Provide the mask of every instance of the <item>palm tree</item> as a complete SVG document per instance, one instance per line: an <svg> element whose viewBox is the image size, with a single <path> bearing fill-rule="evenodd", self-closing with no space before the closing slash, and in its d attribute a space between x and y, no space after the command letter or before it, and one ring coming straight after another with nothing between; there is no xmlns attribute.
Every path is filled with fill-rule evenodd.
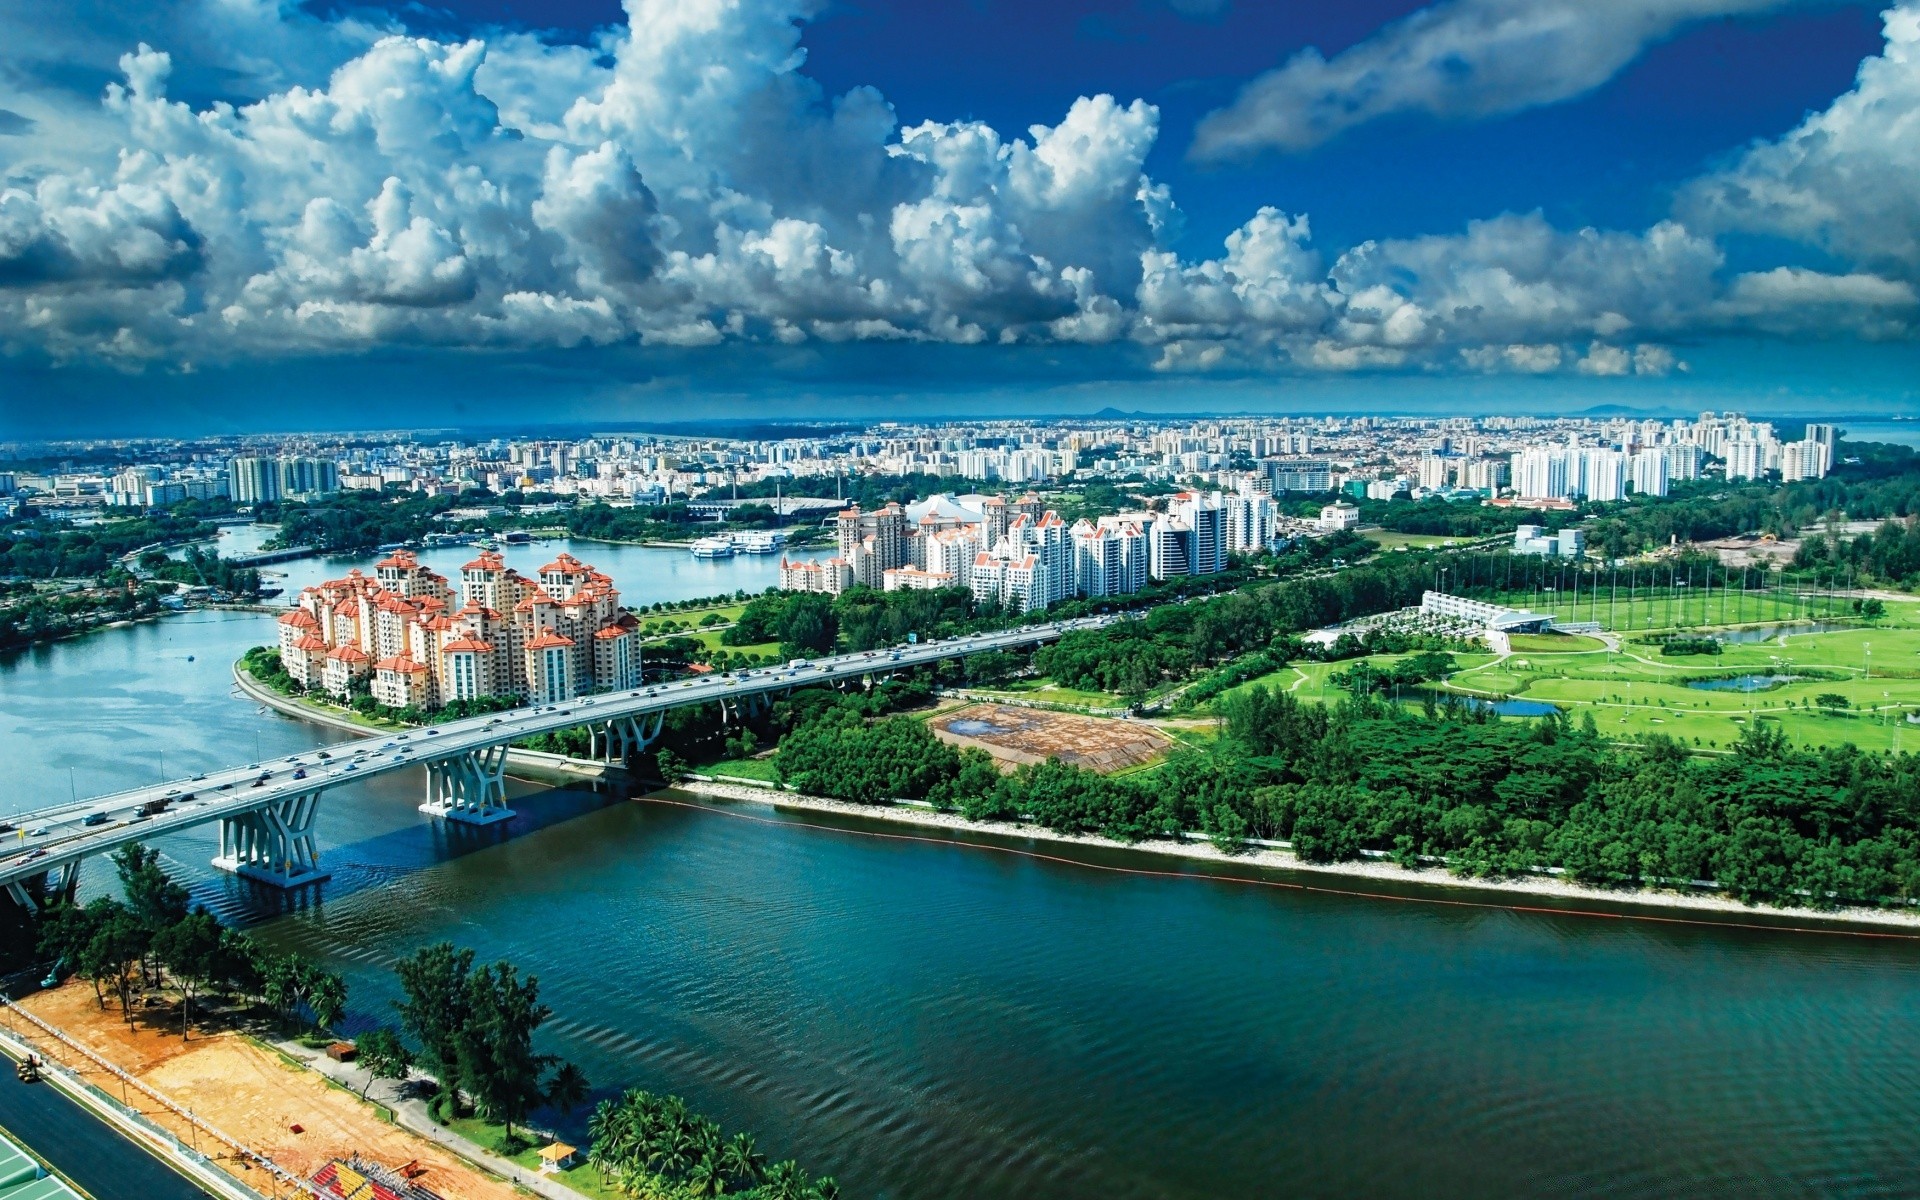
<svg viewBox="0 0 1920 1200"><path fill-rule="evenodd" d="M716 1197L725 1192L728 1176L718 1155L707 1155L703 1154L693 1164L687 1175L687 1183L693 1194L699 1197Z"/></svg>
<svg viewBox="0 0 1920 1200"><path fill-rule="evenodd" d="M586 1098L588 1091L588 1082L582 1071L571 1062L562 1062L547 1086L545 1100L564 1115L570 1115Z"/></svg>
<svg viewBox="0 0 1920 1200"><path fill-rule="evenodd" d="M793 1160L784 1160L766 1169L759 1193L766 1200L808 1200L806 1174Z"/></svg>
<svg viewBox="0 0 1920 1200"><path fill-rule="evenodd" d="M722 1163L728 1173L743 1187L757 1186L763 1179L766 1161L765 1156L758 1152L753 1137L748 1133L742 1132L737 1134L724 1145L721 1156Z"/></svg>

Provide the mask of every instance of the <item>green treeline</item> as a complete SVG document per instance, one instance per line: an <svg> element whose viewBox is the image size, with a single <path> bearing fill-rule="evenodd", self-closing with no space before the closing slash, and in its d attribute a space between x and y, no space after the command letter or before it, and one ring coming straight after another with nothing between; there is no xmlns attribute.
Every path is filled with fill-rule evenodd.
<svg viewBox="0 0 1920 1200"><path fill-rule="evenodd" d="M39 952L61 975L70 974L90 982L103 1011L109 998L117 1000L124 1020L133 1024L142 994L169 988L179 995L182 1037L189 1033L196 1000L216 995L229 1005L242 1000L269 1013L282 1028L319 1032L332 1026L345 1012L347 990L344 978L298 955L271 953L242 931L222 927L205 908L189 908L188 892L161 869L158 852L131 842L112 855L124 899L100 897L83 906L59 901L37 920Z"/></svg>
<svg viewBox="0 0 1920 1200"><path fill-rule="evenodd" d="M33 579L99 577L116 568L121 556L147 545L209 539L217 534L216 526L168 511L159 511L143 516L106 520L94 525L78 525L43 517L24 517L0 523L0 575Z"/></svg>
<svg viewBox="0 0 1920 1200"><path fill-rule="evenodd" d="M1624 747L1602 741L1588 720L1503 721L1453 700L1424 715L1364 693L1334 708L1299 703L1289 694L1258 687L1225 700L1226 735L1212 751L1177 750L1158 771L1116 779L1052 761L1002 775L980 751L956 751L911 716L868 721L844 709L818 713L783 739L778 764L783 779L806 792L863 803L922 799L978 819L1023 819L1063 833L1096 833L1127 841L1199 831L1230 847L1244 838L1284 840L1308 861L1338 861L1375 851L1410 866L1437 856L1466 873L1503 874L1557 866L1584 883L1617 884L1714 880L1743 899L1781 904L1894 903L1920 897L1920 757L1881 757L1850 747L1800 749L1763 723L1754 725L1730 755L1697 757L1669 738Z"/></svg>

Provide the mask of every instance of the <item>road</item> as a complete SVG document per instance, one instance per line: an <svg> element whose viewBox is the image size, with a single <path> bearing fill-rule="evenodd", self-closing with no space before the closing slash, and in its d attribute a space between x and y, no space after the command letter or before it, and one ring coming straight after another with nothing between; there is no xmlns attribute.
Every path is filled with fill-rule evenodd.
<svg viewBox="0 0 1920 1200"><path fill-rule="evenodd" d="M0 1131L25 1146L97 1200L208 1200L209 1194L47 1083L26 1084L0 1077Z"/></svg>
<svg viewBox="0 0 1920 1200"><path fill-rule="evenodd" d="M381 733L311 751L30 811L0 821L0 845L14 844L0 864L0 888L139 840L146 840L391 771L415 768L560 729L648 715L689 705L725 701L891 672L986 651L1020 648L1055 640L1073 630L1098 628L1127 618L1109 615L1026 626L1009 630L706 676L448 722L403 733ZM142 811L162 799L167 807L157 814Z"/></svg>

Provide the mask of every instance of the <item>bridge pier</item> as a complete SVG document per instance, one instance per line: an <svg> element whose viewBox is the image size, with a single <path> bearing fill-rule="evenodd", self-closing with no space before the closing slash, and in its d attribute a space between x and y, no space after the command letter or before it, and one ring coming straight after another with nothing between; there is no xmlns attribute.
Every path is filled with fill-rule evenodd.
<svg viewBox="0 0 1920 1200"><path fill-rule="evenodd" d="M654 714L610 719L590 732L592 756L609 763L623 763L630 754L642 751L657 740L663 727L665 714L663 710Z"/></svg>
<svg viewBox="0 0 1920 1200"><path fill-rule="evenodd" d="M427 801L418 807L420 811L449 820L476 825L487 825L512 818L515 814L505 803L504 771L508 747L504 744L479 748L446 760L428 764Z"/></svg>
<svg viewBox="0 0 1920 1200"><path fill-rule="evenodd" d="M40 905L35 899L33 891L37 890L50 902L64 901L71 903L76 893L82 859L76 859L59 867L50 869L43 878L43 885L31 890L19 879L6 884L8 892L24 911L31 913L39 911Z"/></svg>
<svg viewBox="0 0 1920 1200"><path fill-rule="evenodd" d="M219 820L219 853L211 862L215 867L275 887L291 889L319 882L331 876L320 866L312 834L320 793L314 792L275 800L261 808Z"/></svg>

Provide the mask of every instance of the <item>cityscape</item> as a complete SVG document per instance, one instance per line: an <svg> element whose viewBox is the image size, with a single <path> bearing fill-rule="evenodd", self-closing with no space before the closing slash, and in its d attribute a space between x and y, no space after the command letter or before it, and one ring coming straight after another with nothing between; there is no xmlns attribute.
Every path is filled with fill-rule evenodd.
<svg viewBox="0 0 1920 1200"><path fill-rule="evenodd" d="M1214 1200L1219 1197L1902 1196L1920 1189L1910 1101L1920 1082L1920 596L1920 0L1388 0L1364 6L1233 0L617 0L167 4L0 7L0 1055L0 1200Z"/></svg>

